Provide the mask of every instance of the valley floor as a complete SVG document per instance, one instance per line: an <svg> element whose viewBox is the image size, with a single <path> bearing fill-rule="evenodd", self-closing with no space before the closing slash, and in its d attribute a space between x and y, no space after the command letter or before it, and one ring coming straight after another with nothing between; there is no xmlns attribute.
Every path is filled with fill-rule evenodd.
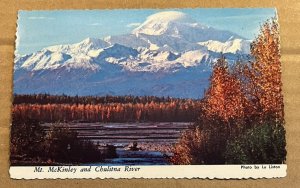
<svg viewBox="0 0 300 188"><path fill-rule="evenodd" d="M107 159L101 163L94 163L88 165L165 165L169 164L168 159L172 155L172 147L178 140L182 131L188 128L191 123L187 122L149 122L145 123L68 123L69 128L77 131L81 139L93 141L98 147L100 149L108 145L116 146L117 158ZM43 126L50 127L52 124L43 124Z"/></svg>

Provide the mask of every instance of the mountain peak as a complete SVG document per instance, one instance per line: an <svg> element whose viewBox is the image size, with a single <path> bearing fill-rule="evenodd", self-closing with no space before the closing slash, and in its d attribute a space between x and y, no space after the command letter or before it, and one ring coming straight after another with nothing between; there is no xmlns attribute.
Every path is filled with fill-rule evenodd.
<svg viewBox="0 0 300 188"><path fill-rule="evenodd" d="M160 22L190 22L194 22L191 18L184 13L177 11L163 11L165 12L160 12L152 15L147 18L146 22L153 22L151 21Z"/></svg>
<svg viewBox="0 0 300 188"><path fill-rule="evenodd" d="M102 39L99 39L95 38L89 37L80 42L81 43L96 43L100 40Z"/></svg>
<svg viewBox="0 0 300 188"><path fill-rule="evenodd" d="M133 30L132 34L137 34L141 33L149 35L160 35L165 33L169 30L173 30L177 27L174 25L187 24L197 24L194 20L184 13L176 11L163 11L165 12L161 12L148 16L145 22L135 29Z"/></svg>
<svg viewBox="0 0 300 188"><path fill-rule="evenodd" d="M99 48L102 48L107 46L108 44L104 41L100 39L96 38L89 37L85 39L78 44L85 45L90 45L99 46Z"/></svg>

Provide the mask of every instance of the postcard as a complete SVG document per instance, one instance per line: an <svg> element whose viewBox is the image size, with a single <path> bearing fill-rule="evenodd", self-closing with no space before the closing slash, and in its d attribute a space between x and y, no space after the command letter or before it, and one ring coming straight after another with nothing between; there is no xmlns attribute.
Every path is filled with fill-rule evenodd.
<svg viewBox="0 0 300 188"><path fill-rule="evenodd" d="M282 92L279 27L276 9L272 8L198 8L194 9L144 9L19 11L14 68L12 118L10 148L10 176L15 179L98 178L214 178L222 179L261 178L277 178L286 176L286 147L283 96Z"/></svg>

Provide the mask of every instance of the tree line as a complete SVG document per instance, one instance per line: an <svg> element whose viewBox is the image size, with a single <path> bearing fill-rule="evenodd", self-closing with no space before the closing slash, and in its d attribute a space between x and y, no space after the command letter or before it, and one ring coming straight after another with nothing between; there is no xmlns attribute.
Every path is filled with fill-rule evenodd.
<svg viewBox="0 0 300 188"><path fill-rule="evenodd" d="M196 120L201 110L201 100L181 99L151 97L138 97L140 102L137 102L136 97L111 97L105 102L92 104L91 101L96 101L100 102L105 97L87 97L87 100L83 97L77 98L79 97L43 95L49 99L46 99L40 103L32 103L35 98L40 98L41 95L25 95L20 96L16 95L17 102L13 107L13 118L23 120L28 119L35 119L41 122L66 122L73 121L96 122L144 122L148 121L163 122L191 122ZM111 103L107 101L122 101ZM23 98L28 100L23 100L23 104L21 101ZM53 103L59 101L61 103ZM29 103L24 103L26 101Z"/></svg>
<svg viewBox="0 0 300 188"><path fill-rule="evenodd" d="M44 93L40 93L42 94L14 94L13 104L24 104L22 103L29 104L86 104L100 104L119 103L123 104L130 103L135 104L140 103L144 104L153 102L156 103L163 103L180 102L178 101L184 102L191 99L184 99L174 98L167 96L168 97L146 96L134 96L130 95L124 96L113 96L109 95L103 96L71 96L63 94L61 95L52 95Z"/></svg>

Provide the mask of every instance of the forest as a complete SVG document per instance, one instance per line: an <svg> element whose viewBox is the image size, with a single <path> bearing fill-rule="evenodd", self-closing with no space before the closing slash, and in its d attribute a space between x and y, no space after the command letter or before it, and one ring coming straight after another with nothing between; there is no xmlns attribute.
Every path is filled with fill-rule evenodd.
<svg viewBox="0 0 300 188"><path fill-rule="evenodd" d="M239 61L230 66L223 55L214 65L210 79L210 84L202 100L178 99L167 97L143 96L89 96L85 97L75 96L41 94L29 95L14 95L11 148L12 158L17 161L18 156L27 156L42 161L83 162L96 160L91 156L99 156L98 160L114 156L116 152L112 149L106 154L99 152L91 143L78 140L75 133L67 128L61 130L54 127L50 132L46 133L40 130L42 122L101 122L105 123L113 122L194 122L192 126L183 131L177 143L172 147L173 156L169 159L171 164L179 165L210 164L278 164L285 163L286 155L284 108L282 91L279 30L276 18L267 21L261 26L260 33L252 43L251 48L251 53L253 60L247 62ZM79 151L86 151L87 147L90 152L90 158L81 156ZM75 159L63 158L72 152L76 152ZM48 156L39 156L40 151L48 151ZM75 151L67 150L69 143L75 147Z"/></svg>
<svg viewBox="0 0 300 188"><path fill-rule="evenodd" d="M14 100L13 115L15 119L25 120L28 119L35 119L41 122L68 122L72 121L93 122L145 122L149 121L156 122L193 122L196 120L201 109L201 100L183 99L179 99L167 97L166 98L162 97L161 98L152 96L139 97L127 96L114 96L96 97L90 96L84 97L72 96L59 96L43 94L38 94L36 95L15 95Z"/></svg>
<svg viewBox="0 0 300 188"><path fill-rule="evenodd" d="M44 165L75 164L97 162L102 162L106 159L117 157L115 145L108 145L100 148L88 139L81 139L77 131L67 126L70 123L74 124L87 123L107 124L112 123L127 123L136 124L144 122L195 122L201 109L201 100L184 99L180 99L168 97L162 97L146 96L142 97L124 96L106 96L102 97L96 96L72 96L60 95L38 94L30 95L14 95L13 106L13 118L11 135L11 161L12 165L31 165L35 164ZM51 123L51 127L42 126L47 123Z"/></svg>

